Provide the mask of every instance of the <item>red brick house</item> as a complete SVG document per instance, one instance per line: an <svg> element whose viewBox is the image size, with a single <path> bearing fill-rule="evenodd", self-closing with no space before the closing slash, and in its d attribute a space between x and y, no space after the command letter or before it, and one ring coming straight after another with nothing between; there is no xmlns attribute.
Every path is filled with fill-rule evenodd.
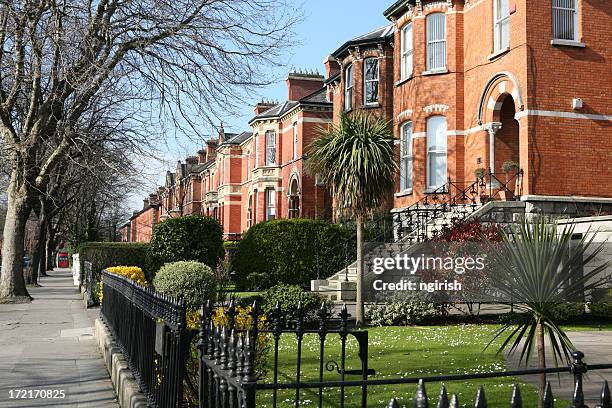
<svg viewBox="0 0 612 408"><path fill-rule="evenodd" d="M323 76L313 72L292 72L287 76L288 98L282 102L260 102L255 108L255 115L249 123L251 130L240 133L227 133L221 124L216 139L208 141L205 148L199 151L196 156L186 158L184 163L179 161L174 172L167 171L165 185L157 192L159 199L155 214L147 207L133 216L123 235L125 241L150 240L150 231L156 222L172 217L196 214L212 216L221 222L226 239L237 238L253 224L273 218L326 217L330 215L330 196L322 186L315 184L315 178L305 173L303 164L307 157L306 150L321 126L331 123L333 114Z"/></svg>
<svg viewBox="0 0 612 408"><path fill-rule="evenodd" d="M529 2L525 0L500 0L442 1L407 0L396 2L383 13L395 26L393 116L396 134L400 142L401 173L394 207L406 207L444 184L448 178L465 182L475 179L476 168L490 169L503 184L503 163L516 162L524 172L521 185L523 196L561 196L612 197L612 141L609 130L612 120L612 100L607 89L612 69L611 34L607 28L612 24L612 4L599 0L580 0Z"/></svg>

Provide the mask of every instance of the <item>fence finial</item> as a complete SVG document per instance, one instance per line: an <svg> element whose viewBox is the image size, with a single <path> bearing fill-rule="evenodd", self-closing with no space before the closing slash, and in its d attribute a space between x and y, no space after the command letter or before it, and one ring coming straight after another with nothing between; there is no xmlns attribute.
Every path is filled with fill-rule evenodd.
<svg viewBox="0 0 612 408"><path fill-rule="evenodd" d="M544 394L542 398L542 408L554 408L554 398L550 382L548 380L547 382Z"/></svg>
<svg viewBox="0 0 612 408"><path fill-rule="evenodd" d="M400 406L398 402L394 397L393 399L391 399L388 405L388 408L400 408Z"/></svg>
<svg viewBox="0 0 612 408"><path fill-rule="evenodd" d="M476 399L475 408L487 408L487 403L484 389L482 385L481 385L477 393Z"/></svg>
<svg viewBox="0 0 612 408"><path fill-rule="evenodd" d="M514 383L510 404L510 408L522 408L523 404L522 403L522 399L520 389L518 385Z"/></svg>
<svg viewBox="0 0 612 408"><path fill-rule="evenodd" d="M439 399L437 406L437 408L449 408L449 401L447 391L444 385L442 385L441 388Z"/></svg>
<svg viewBox="0 0 612 408"><path fill-rule="evenodd" d="M448 408L459 408L459 403L458 398L456 394L453 394L451 398L450 405L450 407Z"/></svg>
<svg viewBox="0 0 612 408"><path fill-rule="evenodd" d="M571 366L572 372L574 375L574 392L572 400L571 408L586 408L584 401L584 396L582 380L583 375L587 370L587 366L583 363L584 353L577 351L573 351L572 356L573 360Z"/></svg>
<svg viewBox="0 0 612 408"><path fill-rule="evenodd" d="M414 408L428 408L428 399L424 383L422 379L420 379L418 383L414 402Z"/></svg>
<svg viewBox="0 0 612 408"><path fill-rule="evenodd" d="M603 383L600 399L600 403L594 408L612 408L612 404L610 390L609 385L607 380L604 380L604 385Z"/></svg>

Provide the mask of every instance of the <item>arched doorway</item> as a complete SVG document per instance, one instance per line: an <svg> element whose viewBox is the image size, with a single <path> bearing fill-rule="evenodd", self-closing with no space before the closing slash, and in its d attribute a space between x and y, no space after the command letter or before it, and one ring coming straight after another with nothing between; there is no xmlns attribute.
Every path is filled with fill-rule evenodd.
<svg viewBox="0 0 612 408"><path fill-rule="evenodd" d="M288 218L300 218L300 203L299 188L298 183L295 177L291 182L289 192Z"/></svg>
<svg viewBox="0 0 612 408"><path fill-rule="evenodd" d="M496 104L496 108L493 113L493 121L490 131L490 155L489 166L494 175L491 181L494 187L499 188L502 199L513 198L517 191L520 185L519 175L520 163L519 136L519 122L515 119L516 109L516 104L511 94L501 94Z"/></svg>

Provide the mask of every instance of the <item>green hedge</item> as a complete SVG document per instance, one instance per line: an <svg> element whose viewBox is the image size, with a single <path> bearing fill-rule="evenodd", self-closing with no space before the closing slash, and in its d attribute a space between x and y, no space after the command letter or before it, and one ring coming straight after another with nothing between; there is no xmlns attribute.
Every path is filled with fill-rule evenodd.
<svg viewBox="0 0 612 408"><path fill-rule="evenodd" d="M356 251L355 230L324 221L304 219L281 219L260 223L249 229L238 246L238 250L233 259L234 281L239 289L265 289L277 284L291 284L309 286L309 280L317 278L317 271L321 279L331 276L347 264L347 253L351 261Z"/></svg>
<svg viewBox="0 0 612 408"><path fill-rule="evenodd" d="M198 310L206 300L210 300L214 302L218 287L216 275L210 267L202 263L190 261L181 261L165 264L157 273L153 281L153 284L157 292L172 296L176 298L183 297L186 303L187 308L191 311Z"/></svg>
<svg viewBox="0 0 612 408"><path fill-rule="evenodd" d="M85 270L82 264L87 261L92 263L92 282L94 289L100 281L101 271L105 268L113 266L136 266L142 268L149 282L151 278L150 271L147 270L147 263L149 244L145 243L102 242L88 242L80 245L77 249L81 265L81 282L85 283ZM98 304L97 291L93 289L92 294L94 302Z"/></svg>
<svg viewBox="0 0 612 408"><path fill-rule="evenodd" d="M166 263L181 261L194 261L201 262L215 269L224 252L223 241L222 237L223 233L220 225L213 217L190 216L171 218L155 225L149 251L150 257L148 267L154 274Z"/></svg>

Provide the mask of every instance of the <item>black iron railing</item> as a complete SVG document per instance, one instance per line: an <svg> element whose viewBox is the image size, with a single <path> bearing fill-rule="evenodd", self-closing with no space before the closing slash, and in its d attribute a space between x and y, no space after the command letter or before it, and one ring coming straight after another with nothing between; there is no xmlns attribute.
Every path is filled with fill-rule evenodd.
<svg viewBox="0 0 612 408"><path fill-rule="evenodd" d="M379 386L418 384L417 392L413 402L401 401L405 405L426 408L430 406L424 384L432 383L559 373L572 373L574 377L574 393L571 407L586 408L582 383L584 374L597 370L612 369L612 364L599 364L587 366L583 361L584 355L579 351L572 353L572 360L568 365L556 368L519 370L457 375L442 375L417 378L369 378L374 372L368 368L368 331L350 330L347 309L343 306L336 328L331 328L331 315L323 305L318 314L318 324L308 329L304 323L304 315L299 310L290 330L278 305L268 319L269 325L264 330L256 324L261 314L255 303L252 309L250 326L246 329L238 329L235 322L236 312L233 304L224 309L228 321L222 326L214 325L213 311L210 304L202 308L198 345L199 355L199 408L254 408L265 403L273 407L287 406L286 400L280 402L277 393L281 390L295 390L291 405L298 407L304 403L306 392L311 400L313 394L319 396L309 403L319 407L330 406L344 407L350 394L359 399L359 407L368 408L368 388ZM310 333L319 334L319 358L318 381L302 381L302 356L304 335ZM273 341L271 363L271 381L263 382L255 374L256 344L261 336L270 336ZM279 342L284 335L294 338L296 362L294 374L289 375L285 372L279 373ZM347 370L347 339L352 335L357 341L361 368L357 370ZM328 347L325 342L333 336L338 336L340 341L340 353L338 361L328 361ZM609 386L604 382L598 407L611 408ZM445 396L437 407L459 407L456 395L449 399L443 387L442 392ZM513 407L523 407L519 388L515 387L512 395ZM476 399L476 407L483 408L487 407L484 389L481 388ZM549 383L544 397L544 407L552 407L553 396ZM323 392L330 389L339 389L337 403L330 402L331 394L327 392L324 403ZM325 370L338 372L338 380L323 380ZM259 401L257 391L266 391L271 394L271 401ZM392 400L388 407L399 407L399 401ZM356 376L360 379L350 379L346 376ZM352 407L357 401L351 401Z"/></svg>
<svg viewBox="0 0 612 408"><path fill-rule="evenodd" d="M121 350L141 390L147 399L150 407L173 408L182 406L183 386L186 354L190 339L189 333L186 329L186 312L184 302L155 292L152 286L143 287L124 277L103 271L103 299L101 307L101 317L108 327L117 345Z"/></svg>

